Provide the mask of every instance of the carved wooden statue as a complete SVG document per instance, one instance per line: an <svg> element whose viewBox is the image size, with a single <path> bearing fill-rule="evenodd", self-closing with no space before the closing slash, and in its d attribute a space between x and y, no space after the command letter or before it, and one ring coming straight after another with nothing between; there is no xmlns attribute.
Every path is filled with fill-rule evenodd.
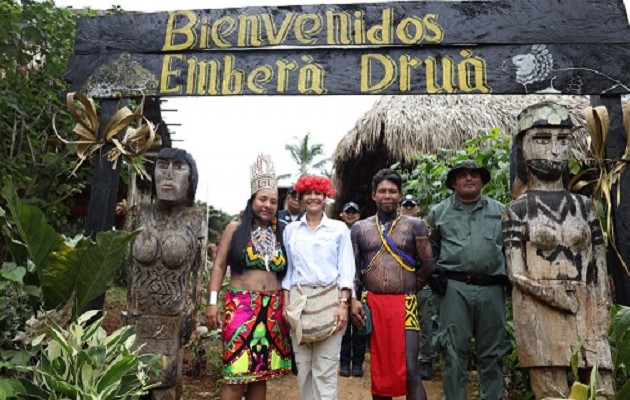
<svg viewBox="0 0 630 400"><path fill-rule="evenodd" d="M143 229L132 245L133 262L128 275L128 300L127 323L135 325L138 342L145 343L144 352L162 355L162 373L160 377L161 385L152 391L152 398L169 400L181 398L181 380L183 353L182 346L186 344L195 326L195 317L199 302L199 292L205 259L207 229L204 212L194 206L194 197L198 180L196 165L191 155L184 150L168 148L159 152L155 165L152 187L154 203L141 205L134 226Z"/></svg>
<svg viewBox="0 0 630 400"><path fill-rule="evenodd" d="M503 220L504 240L508 273L513 285L513 303L515 332L519 362L529 372L532 389L537 399L569 394L567 374L571 369L570 364L572 353L577 348L581 381L586 383L592 366L598 365L601 379L598 385L602 395L612 397L611 368L612 364L607 335L609 326L610 290L605 259L605 247L601 230L590 199L566 190L567 161L571 145L573 125L566 107L553 103L545 102L528 107L519 115L512 157L512 167L516 169L527 190L507 207Z"/></svg>

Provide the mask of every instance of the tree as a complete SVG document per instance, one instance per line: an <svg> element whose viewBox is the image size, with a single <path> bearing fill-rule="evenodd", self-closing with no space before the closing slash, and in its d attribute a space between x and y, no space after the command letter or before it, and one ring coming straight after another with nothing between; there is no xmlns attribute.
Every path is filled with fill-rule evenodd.
<svg viewBox="0 0 630 400"><path fill-rule="evenodd" d="M73 49L76 14L70 10L55 7L53 0L29 1L4 0L0 5L0 95L0 175L9 177L17 188L19 196L41 209L56 228L66 225L69 212L68 199L83 191L88 180L89 168L81 168L73 178L69 176L77 159L74 146L66 146L58 140L53 131L53 117L57 112L55 125L62 136L72 136L73 124L68 112L63 106L62 92L68 88L62 77ZM88 11L87 14L94 15L95 11Z"/></svg>
<svg viewBox="0 0 630 400"><path fill-rule="evenodd" d="M317 169L321 174L325 175L329 174L325 171L325 166L329 159L325 158L316 161L317 157L324 156L324 145L319 143L313 144L310 143L310 132L301 138L295 136L295 144L286 144L285 149L290 152L292 159L295 161L299 168L299 176L307 175L312 172L312 170ZM285 174L278 177L279 179L288 178L292 174Z"/></svg>
<svg viewBox="0 0 630 400"><path fill-rule="evenodd" d="M197 201L196 206L207 210L208 228L208 243L216 242L218 240L226 226L236 217L226 213L223 210L214 208L213 206L201 201Z"/></svg>

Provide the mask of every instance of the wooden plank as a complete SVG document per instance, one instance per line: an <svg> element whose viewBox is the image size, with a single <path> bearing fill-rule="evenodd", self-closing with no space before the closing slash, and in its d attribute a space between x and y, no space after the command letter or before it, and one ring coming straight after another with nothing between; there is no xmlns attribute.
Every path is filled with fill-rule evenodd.
<svg viewBox="0 0 630 400"><path fill-rule="evenodd" d="M354 49L266 50L223 52L202 52L179 54L130 54L73 56L70 62L68 77L74 90L80 90L95 98L107 98L120 96L135 97L143 90L152 96L281 95L401 94L503 94L554 93L582 95L591 94L617 94L630 93L630 45L545 45L409 48Z"/></svg>
<svg viewBox="0 0 630 400"><path fill-rule="evenodd" d="M626 167L622 173L618 182L611 189L610 196L612 203L612 212L615 235L615 242L619 255L613 250L612 246L608 246L607 262L614 284L615 303L630 307L630 278L621 263L619 257L623 260L626 265L630 267L630 227L628 223L630 219L630 170ZM593 106L605 106L609 112L610 120L610 129L606 141L606 158L612 160L618 160L622 158L625 151L627 137L623 125L623 117L621 96L595 96L590 99ZM617 195L619 189L621 201L617 202Z"/></svg>
<svg viewBox="0 0 630 400"><path fill-rule="evenodd" d="M458 44L599 43L630 43L630 34L623 0L521 0L517 1L447 1L391 2L362 4L265 7L173 11L157 13L141 13L82 18L78 20L75 47L76 54L117 53L121 52L140 53L177 52L242 48L260 48L272 46L358 46Z"/></svg>
<svg viewBox="0 0 630 400"><path fill-rule="evenodd" d="M86 219L85 234L94 240L98 232L111 230L114 225L116 204L120 174L120 167L122 163L118 162L116 168L112 168L112 163L107 160L106 154L115 146L110 142L103 147L97 154L95 158L91 186L91 191ZM121 102L114 100L103 100L100 105L99 128L99 139L103 134L103 129L109 119L113 116L120 106ZM102 310L105 298L105 293L91 301L91 310ZM123 100L123 104L128 103Z"/></svg>

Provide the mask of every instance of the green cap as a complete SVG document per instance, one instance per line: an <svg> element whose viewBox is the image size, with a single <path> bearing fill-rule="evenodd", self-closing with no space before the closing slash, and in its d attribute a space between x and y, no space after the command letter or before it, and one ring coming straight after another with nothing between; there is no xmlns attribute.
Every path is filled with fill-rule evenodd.
<svg viewBox="0 0 630 400"><path fill-rule="evenodd" d="M490 173L485 167L481 167L477 165L474 161L470 160L464 160L455 164L449 171L446 178L446 187L453 190L451 183L452 179L459 171L464 170L469 170L478 172L480 174L482 181L484 185L490 180Z"/></svg>

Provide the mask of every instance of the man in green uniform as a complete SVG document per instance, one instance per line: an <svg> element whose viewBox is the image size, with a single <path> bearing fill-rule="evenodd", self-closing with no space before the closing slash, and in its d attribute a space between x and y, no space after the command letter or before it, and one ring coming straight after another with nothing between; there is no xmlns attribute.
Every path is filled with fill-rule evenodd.
<svg viewBox="0 0 630 400"><path fill-rule="evenodd" d="M444 362L443 373L443 392L447 400L466 400L466 368L471 339L475 339L477 363L481 386L481 398L487 400L500 400L503 393L502 357L510 351L510 344L505 329L506 310L504 285L507 281L504 257L502 251L502 232L501 221L504 205L481 194L481 189L490 179L490 171L467 160L455 165L447 174L446 185L454 194L432 208L427 218L427 223L430 229L430 239L436 266L436 272L433 277L434 291L439 297L439 328L436 339L438 349L442 352Z"/></svg>

